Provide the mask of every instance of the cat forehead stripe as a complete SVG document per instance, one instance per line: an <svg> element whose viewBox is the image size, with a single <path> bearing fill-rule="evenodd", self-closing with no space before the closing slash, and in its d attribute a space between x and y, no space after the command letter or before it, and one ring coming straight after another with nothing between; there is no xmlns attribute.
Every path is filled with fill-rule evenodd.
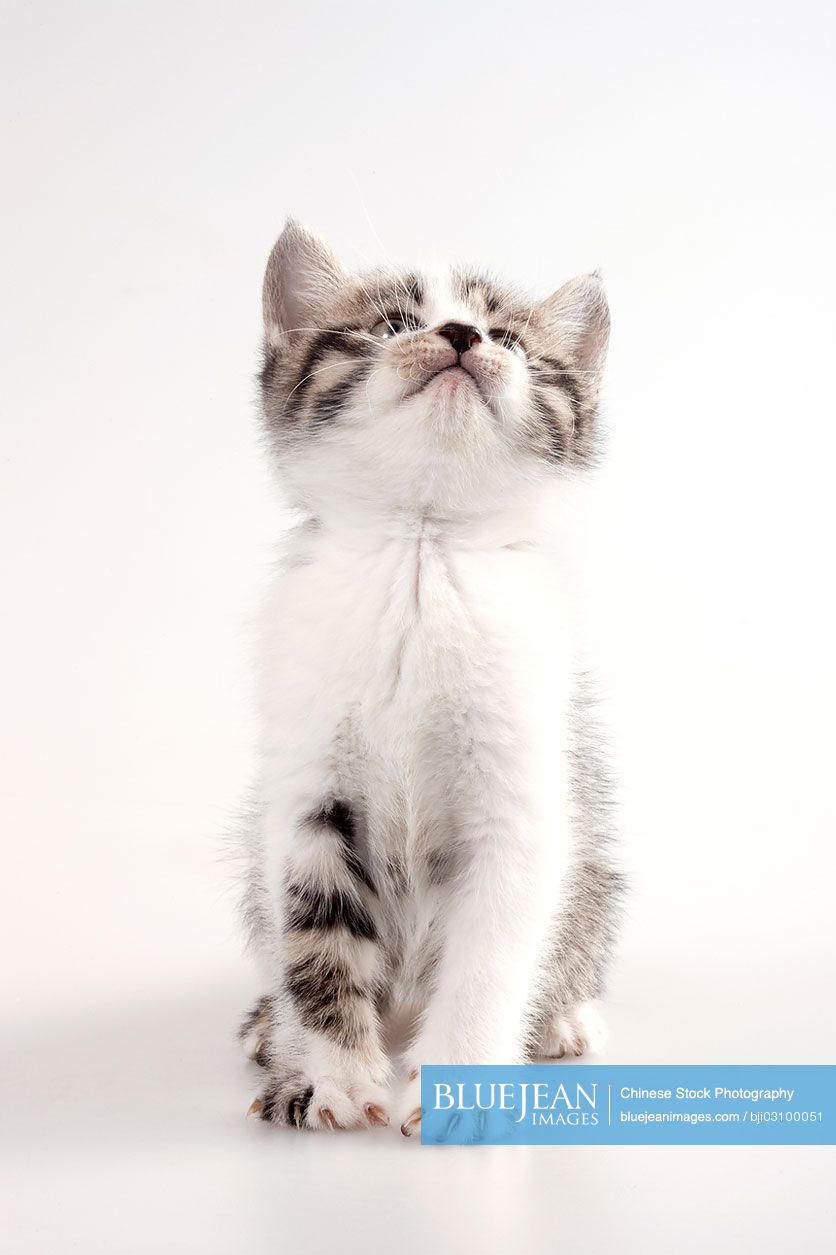
<svg viewBox="0 0 836 1255"><path fill-rule="evenodd" d="M469 301L476 299L483 303L488 313L494 313L500 308L502 301L498 288L487 276L459 271L454 275L454 283L458 290L462 300Z"/></svg>

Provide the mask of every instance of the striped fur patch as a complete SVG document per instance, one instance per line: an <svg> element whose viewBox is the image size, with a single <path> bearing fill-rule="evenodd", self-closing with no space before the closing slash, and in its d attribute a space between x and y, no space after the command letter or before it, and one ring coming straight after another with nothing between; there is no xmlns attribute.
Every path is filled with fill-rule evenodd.
<svg viewBox="0 0 836 1255"><path fill-rule="evenodd" d="M359 848L357 814L348 802L334 798L310 816L300 825L300 840L314 843L303 847L316 853L312 864L304 863L304 853L293 869L285 886L284 931L288 960L284 984L304 1025L346 1045L358 1046L374 1021L374 994L360 973L368 970L368 946L378 942L378 931L373 915L376 890Z"/></svg>

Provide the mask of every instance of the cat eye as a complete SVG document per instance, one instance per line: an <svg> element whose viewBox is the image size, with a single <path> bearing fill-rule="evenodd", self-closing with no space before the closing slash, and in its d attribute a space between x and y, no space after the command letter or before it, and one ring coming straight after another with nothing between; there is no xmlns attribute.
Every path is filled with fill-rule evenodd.
<svg viewBox="0 0 836 1255"><path fill-rule="evenodd" d="M414 329L405 322L402 318L396 317L388 317L378 321L371 329L371 334L377 338L384 339L398 335L405 331Z"/></svg>
<svg viewBox="0 0 836 1255"><path fill-rule="evenodd" d="M517 334L508 329L498 328L489 329L489 335L491 340L512 352L523 361L527 361L527 354L520 341Z"/></svg>

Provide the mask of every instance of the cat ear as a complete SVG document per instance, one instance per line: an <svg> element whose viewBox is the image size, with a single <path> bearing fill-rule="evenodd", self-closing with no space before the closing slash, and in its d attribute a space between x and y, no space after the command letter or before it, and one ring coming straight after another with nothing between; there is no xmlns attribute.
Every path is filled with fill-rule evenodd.
<svg viewBox="0 0 836 1255"><path fill-rule="evenodd" d="M269 342L277 346L300 329L316 326L322 308L346 281L346 275L336 257L325 242L293 219L289 219L272 250L265 271L262 299L265 334Z"/></svg>
<svg viewBox="0 0 836 1255"><path fill-rule="evenodd" d="M586 372L589 384L597 389L604 366L609 338L610 320L608 305L601 276L597 272L577 277L565 284L538 307L542 320L554 335L556 346L565 350L580 370Z"/></svg>

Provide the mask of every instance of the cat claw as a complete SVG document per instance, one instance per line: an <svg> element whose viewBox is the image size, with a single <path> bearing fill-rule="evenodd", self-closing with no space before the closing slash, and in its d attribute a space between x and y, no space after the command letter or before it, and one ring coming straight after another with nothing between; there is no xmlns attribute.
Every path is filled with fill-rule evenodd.
<svg viewBox="0 0 836 1255"><path fill-rule="evenodd" d="M582 1043L574 1041L570 1050L565 1044L561 1044L557 1052L554 1057L560 1059L570 1056L579 1057L584 1054L584 1047Z"/></svg>
<svg viewBox="0 0 836 1255"><path fill-rule="evenodd" d="M263 1109L263 1104L261 1098L255 1098L250 1105L247 1112L247 1116L253 1115L256 1116L260 1116Z"/></svg>
<svg viewBox="0 0 836 1255"><path fill-rule="evenodd" d="M370 1102L365 1104L364 1109L365 1114L370 1124L379 1127L386 1127L389 1123L389 1119L384 1110L376 1103Z"/></svg>
<svg viewBox="0 0 836 1255"><path fill-rule="evenodd" d="M339 1127L333 1113L329 1107L322 1107L319 1113L320 1117L330 1130L334 1130Z"/></svg>
<svg viewBox="0 0 836 1255"><path fill-rule="evenodd" d="M401 1133L406 1137L411 1137L421 1122L421 1108L419 1107L413 1111L401 1125Z"/></svg>

